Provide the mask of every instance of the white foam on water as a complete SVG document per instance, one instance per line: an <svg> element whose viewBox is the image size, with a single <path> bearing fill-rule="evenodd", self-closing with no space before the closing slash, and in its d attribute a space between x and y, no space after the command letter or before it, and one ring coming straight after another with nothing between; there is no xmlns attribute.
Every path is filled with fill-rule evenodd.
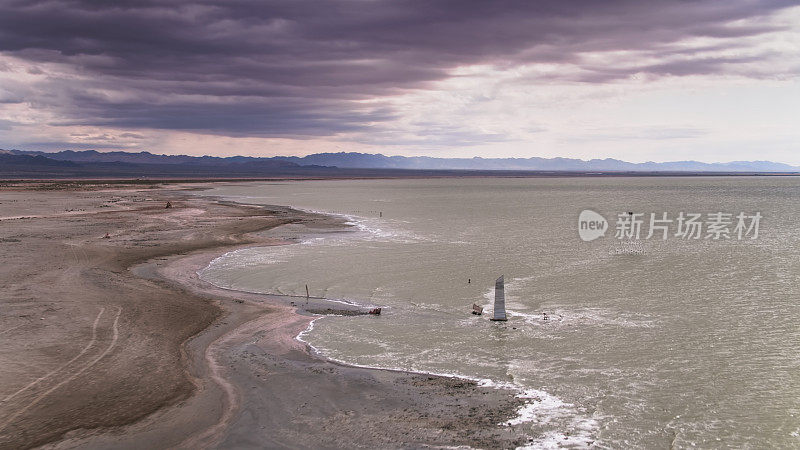
<svg viewBox="0 0 800 450"><path fill-rule="evenodd" d="M578 433L574 434L570 432L550 431L544 433L536 439L523 446L518 447L518 449L543 450L573 448L591 448L594 441L591 432L585 433Z"/></svg>
<svg viewBox="0 0 800 450"><path fill-rule="evenodd" d="M300 332L295 338L298 341L307 345L311 348L316 352L318 350L314 346L304 339L307 334L311 332L314 328L315 322L326 316L321 316L316 318L315 318L309 322L309 324L306 329Z"/></svg>
<svg viewBox="0 0 800 450"><path fill-rule="evenodd" d="M373 308L380 307L384 310L389 310L393 308L390 306L385 306L369 303L360 302L353 300L341 298L330 298L326 297L324 300L326 301L348 305L353 306L357 306L363 308Z"/></svg>
<svg viewBox="0 0 800 450"><path fill-rule="evenodd" d="M406 243L430 240L404 229L397 227L392 227L392 223L399 222L408 223L404 221L393 221L389 219L364 217L350 214L336 213L310 209L294 208L298 210L311 213L337 217L344 219L346 224L354 227L361 232L360 238L368 240L391 241Z"/></svg>
<svg viewBox="0 0 800 450"><path fill-rule="evenodd" d="M600 326L611 326L627 328L651 328L655 326L655 322L651 317L644 314L632 314L627 312L610 310L599 308L585 308L569 310L559 308L555 308L548 311L549 315L561 316L563 325Z"/></svg>
<svg viewBox="0 0 800 450"><path fill-rule="evenodd" d="M520 387L517 383L499 382L488 379L479 381L479 386L513 389L519 391L516 397L529 400L517 410L517 416L510 420L498 425L511 426L517 426L527 424L537 427L545 427L549 425L564 428L566 430L549 430L538 433L540 436L521 448L539 449L544 448L587 448L595 441L594 436L599 428L599 423L595 418L585 417L572 403L567 403L553 395L541 390Z"/></svg>
<svg viewBox="0 0 800 450"><path fill-rule="evenodd" d="M546 308L538 312L524 312L519 310L507 308L507 313L510 319L517 317L521 318L527 324L536 326L557 324L567 326L607 326L629 328L651 328L655 326L655 321L646 315L612 311L598 308L570 310L559 308ZM511 306L525 306L512 303ZM547 313L547 320L544 319L544 313Z"/></svg>
<svg viewBox="0 0 800 450"><path fill-rule="evenodd" d="M497 424L503 426L516 426L533 423L537 426L563 426L563 422L567 424L566 430L548 430L532 441L525 448L561 448L568 446L575 448L587 448L594 440L594 435L599 428L599 422L592 418L584 417L573 404L565 402L553 395L541 390L525 388L515 383L462 375L457 373L427 371L413 367L401 367L379 366L354 363L330 356L326 351L311 344L307 339L308 334L312 332L316 321L326 317L322 316L312 320L306 329L298 334L295 339L305 344L316 354L335 363L359 368L407 372L433 376L456 378L474 382L480 387L517 391L515 397L527 400L517 411L516 416L506 422Z"/></svg>
<svg viewBox="0 0 800 450"><path fill-rule="evenodd" d="M532 422L538 427L552 424L559 427L566 425L566 430L548 430L523 448L551 449L568 447L573 448L588 448L595 440L594 436L599 427L599 422L595 419L582 416L576 409L573 404L563 402L561 399L541 390L527 389L516 396L520 398L531 399L518 410L518 416L506 425L512 426Z"/></svg>
<svg viewBox="0 0 800 450"><path fill-rule="evenodd" d="M317 245L322 243L326 241L326 237L309 237L311 238L307 238L300 240L299 244L302 245Z"/></svg>
<svg viewBox="0 0 800 450"><path fill-rule="evenodd" d="M197 272L205 273L218 267L226 267L233 266L237 268L268 264L276 264L288 262L286 257L291 254L291 250L285 247L289 246L272 246L268 247L250 247L231 251L224 254L211 260L207 266Z"/></svg>
<svg viewBox="0 0 800 450"><path fill-rule="evenodd" d="M415 311L424 310L428 310L432 311L449 313L451 310L438 303L410 302L408 303L415 308Z"/></svg>

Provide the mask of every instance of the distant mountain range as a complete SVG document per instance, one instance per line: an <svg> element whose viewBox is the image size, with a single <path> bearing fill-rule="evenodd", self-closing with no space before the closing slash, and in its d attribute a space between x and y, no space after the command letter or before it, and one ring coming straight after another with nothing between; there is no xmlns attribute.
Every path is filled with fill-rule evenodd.
<svg viewBox="0 0 800 450"><path fill-rule="evenodd" d="M381 154L351 153L321 153L300 157L249 157L241 156L225 157L173 155L158 155L147 152L134 153L117 151L107 152L69 150L50 153L46 152L13 150L0 150L0 176L10 177L43 176L61 177L100 176L118 177L145 176L162 177L173 176L198 178L202 177L329 176L475 175L479 173L488 175L502 171L513 173L537 172L544 174L570 173L575 175L652 173L799 173L800 168L786 164L764 161L739 161L723 163L705 163L694 161L632 163L614 159L599 159L585 160L565 158L449 158L386 156Z"/></svg>
<svg viewBox="0 0 800 450"><path fill-rule="evenodd" d="M446 170L516 170L551 171L633 171L654 172L658 171L721 172L800 172L800 167L766 161L739 161L724 163L705 163L694 161L632 163L609 158L586 160L563 158L542 158L538 157L524 158L450 158L387 156L380 154L348 153L321 153L300 157L278 157L274 158L304 165L308 164L346 168L376 168Z"/></svg>

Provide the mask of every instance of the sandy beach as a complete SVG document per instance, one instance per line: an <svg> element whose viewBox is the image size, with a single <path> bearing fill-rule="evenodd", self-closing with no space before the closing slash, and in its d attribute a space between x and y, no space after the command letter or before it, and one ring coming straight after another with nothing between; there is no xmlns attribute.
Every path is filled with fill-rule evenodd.
<svg viewBox="0 0 800 450"><path fill-rule="evenodd" d="M463 446L503 449L524 444L529 438L511 427L499 425L514 417L522 402L513 391L485 388L461 379L344 366L320 358L295 337L320 315L307 312L354 308L321 300L295 305L294 298L243 293L216 288L198 279L196 272L224 252L245 246L289 245L298 234L342 228L335 219L279 207L256 208L188 195L186 186L162 186L42 183L6 185L0 191L0 244L4 261L0 276L0 448L168 448L255 448L430 447ZM266 238L260 231L292 223L283 238Z"/></svg>

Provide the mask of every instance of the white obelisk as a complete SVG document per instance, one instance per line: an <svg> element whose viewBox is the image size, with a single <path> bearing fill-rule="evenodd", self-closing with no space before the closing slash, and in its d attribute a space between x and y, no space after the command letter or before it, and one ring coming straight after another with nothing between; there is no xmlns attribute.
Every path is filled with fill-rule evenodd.
<svg viewBox="0 0 800 450"><path fill-rule="evenodd" d="M504 285L504 279L502 275L496 280L495 289L495 294L494 311L493 318L490 320L497 321L505 321L507 320L505 308Z"/></svg>

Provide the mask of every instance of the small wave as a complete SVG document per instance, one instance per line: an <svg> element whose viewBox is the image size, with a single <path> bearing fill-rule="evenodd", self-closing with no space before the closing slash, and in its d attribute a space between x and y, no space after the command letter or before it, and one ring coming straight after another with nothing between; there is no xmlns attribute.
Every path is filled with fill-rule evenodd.
<svg viewBox="0 0 800 450"><path fill-rule="evenodd" d="M560 322L564 320L564 316L559 313L544 312L534 313L529 313L513 310L507 310L507 314L512 317L520 317L528 324L538 325L543 323Z"/></svg>
<svg viewBox="0 0 800 450"><path fill-rule="evenodd" d="M590 308L574 310L568 310L560 308L550 308L546 310L550 321L556 318L558 322L566 326L574 325L587 326L610 326L628 328L650 328L654 326L654 320L649 316L642 314L636 314L625 312L614 311L598 308ZM542 322L542 314L515 313L524 317L527 323L536 324Z"/></svg>
<svg viewBox="0 0 800 450"><path fill-rule="evenodd" d="M217 268L226 268L233 266L237 268L269 264L277 264L287 262L286 258L291 255L292 250L287 246L271 246L267 247L250 247L231 251L224 254L211 260L206 267L198 271L198 274L206 274Z"/></svg>
<svg viewBox="0 0 800 450"><path fill-rule="evenodd" d="M591 308L575 310L571 310L558 307L543 308L540 312L526 312L519 309L526 306L513 301L513 297L506 296L506 311L510 321L516 318L520 318L526 323L532 325L541 325L558 323L567 326L612 326L630 328L650 328L655 326L654 321L650 316L625 312L618 312L597 308ZM491 313L494 300L494 289L484 293L485 302L478 306L483 306L485 311Z"/></svg>
<svg viewBox="0 0 800 450"><path fill-rule="evenodd" d="M354 226L359 230L379 240L387 240L405 243L417 242L427 240L418 235L408 231L396 229L388 229L379 224L374 223L374 219L370 219L353 216L346 216L348 219L347 224Z"/></svg>
<svg viewBox="0 0 800 450"><path fill-rule="evenodd" d="M558 422L567 424L565 431L549 430L538 433L539 438L531 441L528 446L521 448L560 448L564 446L577 447L589 447L594 440L594 435L599 428L599 422L595 419L583 416L573 404L565 402L553 395L541 390L526 388L516 383L462 375L457 373L439 372L428 371L412 367L400 367L378 366L355 363L330 356L327 352L311 344L307 337L314 329L316 321L326 317L322 316L311 321L306 329L298 334L295 339L305 344L317 355L333 362L348 366L369 369L397 371L426 375L461 379L474 382L480 387L511 390L518 393L514 396L526 401L517 411L515 417L497 425L506 426L514 426L532 423L536 428L554 425Z"/></svg>
<svg viewBox="0 0 800 450"><path fill-rule="evenodd" d="M369 303L365 303L353 300L341 298L329 298L327 297L323 300L330 302L343 304L353 306L357 306L363 308L374 308L379 306L384 310L388 310L392 308L389 306L383 306L375 304Z"/></svg>
<svg viewBox="0 0 800 450"><path fill-rule="evenodd" d="M306 340L304 339L306 335L313 331L314 327L316 321L324 317L325 316L321 316L314 319L310 321L308 326L305 330L300 332L295 338L298 341L307 345L316 353L319 351L316 348Z"/></svg>
<svg viewBox="0 0 800 450"><path fill-rule="evenodd" d="M450 313L451 309L443 306L443 305L435 303L409 302L410 305L415 308L415 311L422 310L427 310L446 313Z"/></svg>
<svg viewBox="0 0 800 450"><path fill-rule="evenodd" d="M516 383L500 382L487 379L479 381L480 386L513 389L520 391L515 397L528 400L525 404L518 409L516 417L498 425L509 426L516 426L524 424L532 424L532 428L536 428L538 438L519 448L530 449L587 448L595 441L594 437L600 425L597 419L586 416L572 404L565 402L559 398L542 390L520 388ZM538 430L549 425L559 426L567 430Z"/></svg>
<svg viewBox="0 0 800 450"><path fill-rule="evenodd" d="M427 241L430 240L409 231L398 228L386 228L393 222L387 219L379 219L363 217L350 214L338 213L310 209L294 208L302 211L317 214L332 216L341 218L345 220L345 224L353 226L364 234L360 237L384 241L411 242ZM405 221L395 221L406 223Z"/></svg>

